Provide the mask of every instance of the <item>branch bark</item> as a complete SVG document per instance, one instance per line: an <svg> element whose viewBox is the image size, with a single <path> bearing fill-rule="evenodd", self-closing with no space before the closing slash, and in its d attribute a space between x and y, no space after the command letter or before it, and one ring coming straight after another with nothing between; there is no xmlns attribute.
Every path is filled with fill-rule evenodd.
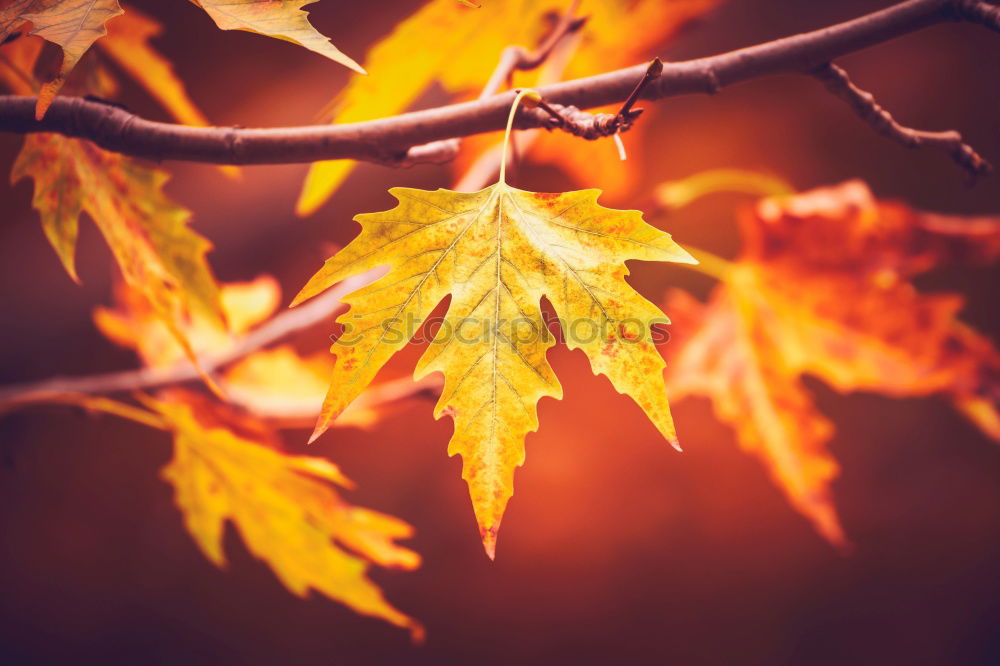
<svg viewBox="0 0 1000 666"><path fill-rule="evenodd" d="M502 129L513 98L511 91L484 99L429 109L360 123L261 129L180 126L146 120L118 107L80 98L57 98L41 122L34 119L35 97L0 96L0 132L53 132L89 140L106 149L133 156L160 160L171 159L219 164L277 164L348 158L388 164L405 162L409 148L423 144ZM981 0L909 0L890 7L832 26L709 57L665 64L662 76L644 90L642 98L652 100L686 94L713 93L737 83L780 73L809 74L839 57L937 23L953 20L967 20L998 29L998 7ZM645 71L644 64L595 76L543 86L538 92L551 104L582 109L623 102ZM519 129L552 127L552 120L543 110L522 110L515 123Z"/></svg>
<svg viewBox="0 0 1000 666"><path fill-rule="evenodd" d="M971 146L964 142L961 134L953 130L934 132L918 130L904 126L898 123L889 112L879 105L872 94L857 87L844 69L832 63L823 66L814 71L814 76L823 83L831 93L847 102L861 119L865 121L878 133L911 148L928 147L939 149L950 155L954 162L966 170L973 181L991 170L991 165L976 152Z"/></svg>

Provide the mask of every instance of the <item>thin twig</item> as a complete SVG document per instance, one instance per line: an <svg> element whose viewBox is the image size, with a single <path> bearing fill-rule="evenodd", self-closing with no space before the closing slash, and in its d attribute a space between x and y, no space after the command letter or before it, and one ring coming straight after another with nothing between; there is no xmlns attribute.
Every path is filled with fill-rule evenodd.
<svg viewBox="0 0 1000 666"><path fill-rule="evenodd" d="M619 110L613 114L604 113L590 114L575 107L550 104L543 99L525 99L522 103L522 108L527 109L538 108L549 115L547 129L558 128L583 139L592 140L616 135L630 129L638 117L643 113L643 109L633 109L632 107L649 83L659 77L662 71L663 63L659 58L655 58L649 65L647 69ZM515 89L516 94L521 89Z"/></svg>
<svg viewBox="0 0 1000 666"><path fill-rule="evenodd" d="M566 123L566 119L554 108L542 99L534 102L534 106L541 109L548 114L552 118L554 123L559 127L561 127ZM530 108L530 105L526 105L526 108Z"/></svg>
<svg viewBox="0 0 1000 666"><path fill-rule="evenodd" d="M148 121L119 108L78 98L57 98L41 122L34 119L34 97L0 96L0 132L53 132L88 139L106 149L153 160L173 159L224 164L273 164L349 158L390 164L414 145L502 129L513 98L511 91L476 101L433 108L360 123L334 125L257 129L188 127ZM779 73L808 73L839 57L937 23L961 18L994 27L995 6L969 0L909 0L846 22L706 58L665 64L662 76L644 89L643 100L695 93L715 93L725 86ZM594 76L541 87L537 90L550 104L583 109L623 102L648 67L641 65ZM539 109L518 114L516 128L523 129L551 126L550 116Z"/></svg>
<svg viewBox="0 0 1000 666"><path fill-rule="evenodd" d="M11 385L0 388L0 407L47 401L54 395L73 393L80 394L99 394L150 389L175 384L200 380L200 375L191 363L186 360L168 368L145 368L77 377L56 377L36 382ZM304 305L281 313L236 342L224 351L198 359L206 372L213 372L260 349L292 334L328 320L343 310L342 297L376 279L383 271L375 270L345 280Z"/></svg>
<svg viewBox="0 0 1000 666"><path fill-rule="evenodd" d="M847 102L857 114L878 133L911 148L928 147L946 152L954 161L968 172L973 180L991 171L991 165L970 146L964 142L960 133L953 130L934 132L919 130L900 125L885 108L879 105L872 94L857 87L844 69L833 63L828 63L813 71L814 76L821 81L831 93Z"/></svg>
<svg viewBox="0 0 1000 666"><path fill-rule="evenodd" d="M7 411L41 403L79 404L79 396L141 391L188 382L200 381L200 376L190 361L185 360L169 368L147 368L77 377L56 377L41 381L0 387L0 415ZM226 350L198 358L206 372L213 372L300 331L331 319L346 308L340 298L375 280L384 273L384 269L376 269L343 281L309 302L274 317L236 342ZM437 399L442 383L440 376L433 375L418 381L408 377L379 383L369 388L352 403L349 410L359 411L403 404L412 399ZM318 396L314 406L302 404L280 404L265 410L254 401L243 405L241 393L234 391L228 396L229 402L243 406L278 427L289 428L312 427L320 409L323 396Z"/></svg>
<svg viewBox="0 0 1000 666"><path fill-rule="evenodd" d="M663 62L657 57L652 60L643 76L620 108L616 115L615 127L617 128L626 123L631 123L642 111L642 109L637 109L633 112L632 108L646 87L654 80L661 76L663 69Z"/></svg>
<svg viewBox="0 0 1000 666"><path fill-rule="evenodd" d="M662 62L657 58L651 62L643 76L617 114L589 114L571 106L551 105L543 99L532 96L523 98L521 109L539 109L548 114L548 124L544 127L549 130L557 128L584 139L592 140L613 135L621 160L625 160L625 152L619 134L630 129L644 110L631 108L649 82L657 78L662 70ZM474 191L486 186L496 173L502 151L495 148L481 155L455 186L458 191ZM523 147L527 151L537 136L529 132ZM511 147L516 165L518 145L511 136ZM514 93L520 93L521 89L514 89Z"/></svg>

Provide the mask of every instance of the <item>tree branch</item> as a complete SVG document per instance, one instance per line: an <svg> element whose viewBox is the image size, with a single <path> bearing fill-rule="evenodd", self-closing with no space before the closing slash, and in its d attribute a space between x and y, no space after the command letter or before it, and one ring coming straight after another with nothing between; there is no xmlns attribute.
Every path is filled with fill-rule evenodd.
<svg viewBox="0 0 1000 666"><path fill-rule="evenodd" d="M913 129L899 124L888 111L879 105L872 94L859 88L853 83L845 70L835 64L829 63L813 71L815 75L831 93L847 102L857 114L878 133L911 148L927 146L941 150L949 154L954 161L968 172L972 180L991 171L991 165L970 146L964 142L961 134L953 130L934 132Z"/></svg>
<svg viewBox="0 0 1000 666"><path fill-rule="evenodd" d="M55 377L40 381L0 387L0 416L9 411L39 404L80 404L80 397L122 392L134 392L201 380L201 375L187 359L169 368L145 368L77 377ZM205 372L212 373L261 349L293 334L329 320L345 309L342 297L372 282L384 273L386 269L376 269L346 279L307 303L279 314L238 340L225 351L199 357L199 363ZM350 410L374 409L400 405L414 399L437 400L443 382L439 376L432 375L415 382L410 376L388 381L368 387L350 406ZM228 402L244 407L278 427L289 428L312 427L319 412L322 401L319 397L314 406L298 405L280 405L263 412L258 404L242 403L240 394L227 395Z"/></svg>
<svg viewBox="0 0 1000 666"><path fill-rule="evenodd" d="M150 121L113 106L79 98L57 98L41 122L34 119L35 98L0 95L0 132L53 132L91 140L105 149L155 160L173 159L221 164L280 164L347 158L393 164L404 162L409 148L447 139L502 129L514 93L508 92L476 101L439 107L360 123L262 129L188 127ZM644 90L642 97L653 100L683 94L714 93L729 85L779 73L810 73L839 57L931 25L950 20L967 20L998 28L998 8L981 0L907 0L891 7L832 26L709 57L665 64L662 76ZM623 102L643 75L646 64L541 87L538 92L551 104L582 109ZM537 108L520 112L515 126L522 129L554 126L552 118Z"/></svg>
<svg viewBox="0 0 1000 666"><path fill-rule="evenodd" d="M0 410L42 402L58 401L59 396L70 394L100 394L151 389L174 384L200 380L200 374L189 361L185 360L169 368L147 368L78 377L56 377L36 382L11 385L0 388ZM226 351L198 358L204 372L211 373L260 349L300 331L329 320L345 308L340 298L378 278L383 271L377 269L345 280L304 305L281 313L237 341ZM408 379L412 395L427 390L430 385L423 383L417 384ZM404 396L395 388L384 392L386 399L397 400Z"/></svg>

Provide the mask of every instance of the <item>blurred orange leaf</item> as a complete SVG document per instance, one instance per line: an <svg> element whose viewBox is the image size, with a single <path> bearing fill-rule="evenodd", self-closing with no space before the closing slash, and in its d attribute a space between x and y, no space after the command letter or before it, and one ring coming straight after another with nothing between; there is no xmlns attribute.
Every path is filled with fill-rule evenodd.
<svg viewBox="0 0 1000 666"><path fill-rule="evenodd" d="M838 466L824 447L834 427L817 411L800 377L814 374L841 392L872 391L899 397L944 393L991 437L1000 440L1000 354L988 340L957 320L963 301L955 294L920 294L909 280L916 275L946 263L985 261L1000 255L1000 218L956 218L916 212L899 203L877 202L863 182L853 181L792 196L765 198L739 220L746 245L738 261L724 274L706 306L676 292L666 302L674 317L674 356L668 370L668 388L675 399L688 395L709 396L720 419L733 425L742 447L762 458L795 507L810 519L825 538L840 545L846 541L830 496L829 486Z"/></svg>
<svg viewBox="0 0 1000 666"><path fill-rule="evenodd" d="M224 284L220 289L219 296L221 309L228 328L217 318L206 317L196 312L183 322L183 332L197 355L208 355L225 351L240 337L273 314L280 302L280 287L271 276L263 275L250 282ZM94 312L95 323L105 336L123 346L134 349L147 367L164 368L176 364L186 356L185 351L140 293L126 285L119 285L116 291L117 309L98 307Z"/></svg>
<svg viewBox="0 0 1000 666"><path fill-rule="evenodd" d="M230 401L240 405L258 417L271 420L285 427L309 427L313 425L326 395L335 362L330 354L322 351L317 354L302 357L292 345L285 344L271 349L258 351L234 363L225 372L220 381ZM394 409L401 408L417 397L413 381L405 378L378 384L363 392L337 419L335 426L369 428ZM431 390L438 388L438 382L425 381L426 389Z"/></svg>
<svg viewBox="0 0 1000 666"><path fill-rule="evenodd" d="M332 357L326 352L303 356L290 344L283 344L270 349L259 349L228 364L217 379L228 401L279 427L310 427L315 421L326 394L334 363ZM211 319L195 314L184 322L184 332L198 357L223 356L239 345L242 338L273 315L280 301L280 287L272 277L263 275L250 282L223 284L220 293L223 313L229 325L227 330ZM186 355L169 330L151 309L141 293L121 283L116 289L116 308L95 308L94 320L99 330L112 341L136 351L146 367L166 369L182 361ZM431 392L439 388L439 382L427 380L415 386L411 379L384 382L363 392L336 422L337 427L370 428L380 419L420 398L421 388Z"/></svg>
<svg viewBox="0 0 1000 666"><path fill-rule="evenodd" d="M256 415L263 418L276 418L284 420L315 419L326 392L333 363L329 355L323 352L307 357L301 356L292 345L281 345L272 349L259 351L233 364L225 373L222 383L230 400L243 406ZM372 414L367 414L351 425L370 426L378 417Z"/></svg>

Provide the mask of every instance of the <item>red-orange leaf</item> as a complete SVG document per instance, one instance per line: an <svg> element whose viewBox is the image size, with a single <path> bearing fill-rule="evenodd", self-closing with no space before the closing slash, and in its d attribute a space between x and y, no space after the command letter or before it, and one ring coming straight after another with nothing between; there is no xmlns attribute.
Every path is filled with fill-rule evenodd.
<svg viewBox="0 0 1000 666"><path fill-rule="evenodd" d="M672 396L703 395L710 397L720 418L734 426L742 446L764 460L793 503L831 542L845 542L830 499L829 484L838 467L824 446L833 429L818 412L800 379L805 373L819 377L840 391L872 391L895 396L946 395L991 437L1000 440L1000 354L989 341L958 320L963 298L954 294L920 294L909 279L944 263L985 261L1000 255L1000 218L954 218L915 212L901 204L877 202L864 184L854 181L793 196L765 199L740 219L746 248L704 307L682 294L673 294L667 303L674 320L674 355L667 374Z"/></svg>

